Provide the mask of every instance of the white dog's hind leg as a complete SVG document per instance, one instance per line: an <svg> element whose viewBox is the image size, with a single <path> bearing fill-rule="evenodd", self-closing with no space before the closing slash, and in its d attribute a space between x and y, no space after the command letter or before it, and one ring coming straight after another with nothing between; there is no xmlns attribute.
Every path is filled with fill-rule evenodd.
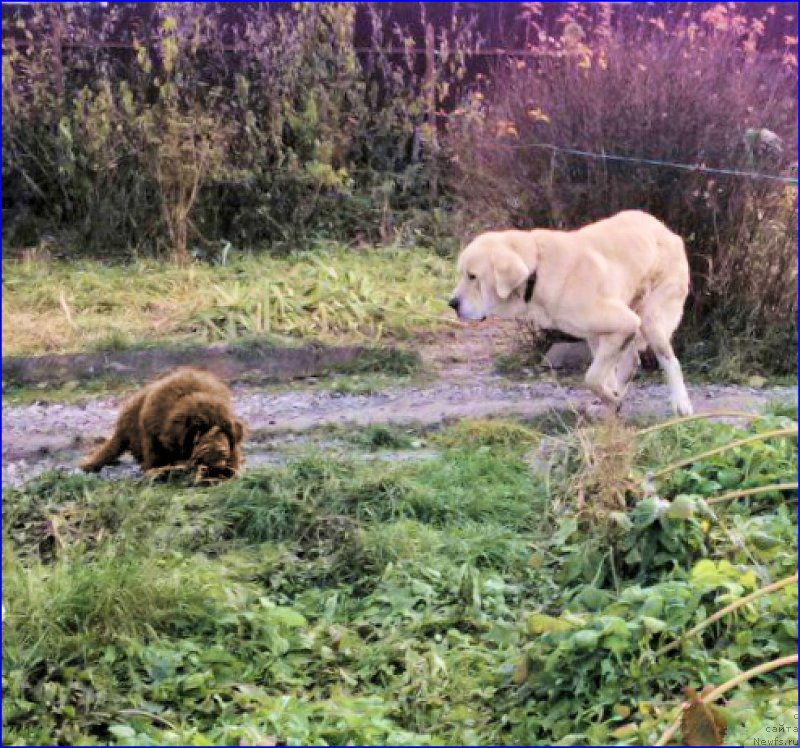
<svg viewBox="0 0 800 748"><path fill-rule="evenodd" d="M670 392L670 400L673 411L680 416L692 415L694 411L685 385L680 364L666 335L653 324L645 326L645 334L656 356L660 366L666 377Z"/></svg>
<svg viewBox="0 0 800 748"><path fill-rule="evenodd" d="M692 415L694 411L685 385L680 364L670 343L671 334L676 329L682 314L683 298L672 296L663 301L659 309L651 306L651 310L642 316L642 333L655 354L669 386L671 406L674 412L680 416Z"/></svg>

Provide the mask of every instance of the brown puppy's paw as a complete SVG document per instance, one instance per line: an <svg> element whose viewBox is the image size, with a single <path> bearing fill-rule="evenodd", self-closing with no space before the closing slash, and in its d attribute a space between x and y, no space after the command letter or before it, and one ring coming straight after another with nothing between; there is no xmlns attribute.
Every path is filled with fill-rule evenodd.
<svg viewBox="0 0 800 748"><path fill-rule="evenodd" d="M189 472L189 464L185 462L150 469L145 472L145 477L154 481L167 481L174 478L185 477Z"/></svg>
<svg viewBox="0 0 800 748"><path fill-rule="evenodd" d="M212 485L232 479L236 476L237 471L230 467L226 466L213 467L205 465L199 465L195 474L194 480L197 485Z"/></svg>
<svg viewBox="0 0 800 748"><path fill-rule="evenodd" d="M98 462L91 456L87 456L79 463L79 467L86 472L100 472L103 467L110 466L119 465L120 461L118 458L105 460Z"/></svg>
<svg viewBox="0 0 800 748"><path fill-rule="evenodd" d="M101 471L102 465L96 463L92 457L85 457L79 462L79 466L82 471L89 473L95 473Z"/></svg>

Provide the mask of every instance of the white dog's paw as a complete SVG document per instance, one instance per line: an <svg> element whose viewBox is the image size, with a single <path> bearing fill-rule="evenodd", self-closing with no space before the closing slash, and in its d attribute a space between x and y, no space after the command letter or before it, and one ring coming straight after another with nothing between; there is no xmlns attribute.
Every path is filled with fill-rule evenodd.
<svg viewBox="0 0 800 748"><path fill-rule="evenodd" d="M680 417L690 416L694 414L693 406L687 396L673 400L672 406L675 413Z"/></svg>

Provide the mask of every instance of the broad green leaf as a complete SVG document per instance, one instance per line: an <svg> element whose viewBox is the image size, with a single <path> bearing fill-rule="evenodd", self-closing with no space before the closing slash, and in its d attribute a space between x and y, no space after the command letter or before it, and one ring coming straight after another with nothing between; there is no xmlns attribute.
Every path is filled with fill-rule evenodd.
<svg viewBox="0 0 800 748"><path fill-rule="evenodd" d="M691 496L685 495L680 495L671 501L667 516L674 519L689 519L694 515L696 506L695 501Z"/></svg>
<svg viewBox="0 0 800 748"><path fill-rule="evenodd" d="M578 648L587 649L595 648L598 644L600 637L600 633L593 630L583 630L575 633L571 638L572 640Z"/></svg>
<svg viewBox="0 0 800 748"><path fill-rule="evenodd" d="M115 724L108 727L109 732L118 739L123 740L130 740L135 738L137 734L133 728L125 724Z"/></svg>
<svg viewBox="0 0 800 748"><path fill-rule="evenodd" d="M539 613L534 613L529 615L527 623L528 632L533 635L538 635L546 633L567 631L573 628L573 625L562 619Z"/></svg>
<svg viewBox="0 0 800 748"><path fill-rule="evenodd" d="M642 622L649 633L659 633L667 629L668 627L666 622L662 620L648 616L642 616Z"/></svg>

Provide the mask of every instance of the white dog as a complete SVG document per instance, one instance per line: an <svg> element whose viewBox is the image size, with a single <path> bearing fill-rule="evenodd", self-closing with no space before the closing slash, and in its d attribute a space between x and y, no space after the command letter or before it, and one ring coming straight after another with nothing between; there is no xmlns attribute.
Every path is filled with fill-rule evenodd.
<svg viewBox="0 0 800 748"><path fill-rule="evenodd" d="M603 401L617 409L639 364L639 353L649 345L654 352L669 384L672 408L678 415L690 415L693 411L683 378L680 364L673 351L670 340L680 322L689 288L689 269L683 240L657 219L644 212L630 210L574 231L536 229L489 232L479 235L463 251L458 262L460 281L449 303L461 319L480 320L489 315L532 318L539 328L555 329L586 340L594 356L585 382Z"/></svg>

